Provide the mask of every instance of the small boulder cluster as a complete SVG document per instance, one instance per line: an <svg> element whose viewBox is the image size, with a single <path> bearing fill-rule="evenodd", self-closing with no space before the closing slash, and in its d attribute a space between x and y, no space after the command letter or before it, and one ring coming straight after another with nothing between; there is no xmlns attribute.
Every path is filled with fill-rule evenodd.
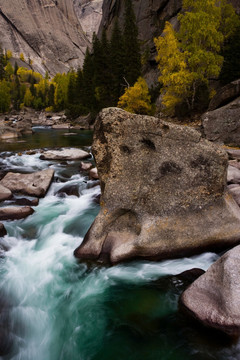
<svg viewBox="0 0 240 360"><path fill-rule="evenodd" d="M227 151L230 159L229 162L227 178L228 185L228 189L231 194L236 202L240 207L240 150L232 150L228 149Z"/></svg>

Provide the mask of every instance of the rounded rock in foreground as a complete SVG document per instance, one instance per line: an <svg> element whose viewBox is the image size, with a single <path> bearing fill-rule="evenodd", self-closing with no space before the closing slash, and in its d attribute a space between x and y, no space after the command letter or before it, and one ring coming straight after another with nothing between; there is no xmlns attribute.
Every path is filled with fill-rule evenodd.
<svg viewBox="0 0 240 360"><path fill-rule="evenodd" d="M185 311L194 318L201 322L205 326L220 330L231 336L240 336L240 264L239 260L240 256L240 246L238 246L229 251L210 267L207 272L198 278L182 295L180 299L180 303Z"/></svg>

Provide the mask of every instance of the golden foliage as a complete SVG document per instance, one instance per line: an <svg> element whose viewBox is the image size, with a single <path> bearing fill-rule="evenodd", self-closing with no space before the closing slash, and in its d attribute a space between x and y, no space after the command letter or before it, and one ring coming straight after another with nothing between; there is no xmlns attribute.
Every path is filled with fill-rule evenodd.
<svg viewBox="0 0 240 360"><path fill-rule="evenodd" d="M117 106L127 111L132 113L143 114L152 114L153 109L151 103L151 99L149 94L149 90L146 81L141 77L139 77L137 82L132 87L126 88L125 92L120 98Z"/></svg>

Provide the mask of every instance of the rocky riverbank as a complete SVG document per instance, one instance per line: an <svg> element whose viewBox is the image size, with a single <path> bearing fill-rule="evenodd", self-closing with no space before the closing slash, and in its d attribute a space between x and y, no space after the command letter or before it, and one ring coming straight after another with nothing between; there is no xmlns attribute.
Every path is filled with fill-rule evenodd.
<svg viewBox="0 0 240 360"><path fill-rule="evenodd" d="M12 139L20 137L25 134L32 134L32 127L37 126L44 126L51 127L57 130L68 130L75 129L80 130L91 129L90 121L91 123L90 115L78 117L75 121L68 119L64 113L59 113L39 112L29 109L23 111L17 112L14 111L8 114L0 116L0 140L5 140Z"/></svg>

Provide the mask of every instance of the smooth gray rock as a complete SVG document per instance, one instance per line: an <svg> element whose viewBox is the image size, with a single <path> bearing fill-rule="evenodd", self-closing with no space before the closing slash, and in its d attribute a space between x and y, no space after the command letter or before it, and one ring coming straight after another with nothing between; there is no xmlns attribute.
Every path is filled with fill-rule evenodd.
<svg viewBox="0 0 240 360"><path fill-rule="evenodd" d="M238 205L240 206L240 186L236 187L229 189L230 194L231 194Z"/></svg>
<svg viewBox="0 0 240 360"><path fill-rule="evenodd" d="M240 149L227 149L227 152L230 158L233 159L240 160Z"/></svg>
<svg viewBox="0 0 240 360"><path fill-rule="evenodd" d="M206 326L214 328L233 336L240 336L240 264L239 260L240 256L240 246L238 246L229 251L210 267L205 274L198 278L182 295L180 301L183 307L191 316L199 321Z"/></svg>
<svg viewBox="0 0 240 360"><path fill-rule="evenodd" d="M205 135L208 140L221 143L228 145L240 147L240 115L239 117L240 109L240 97L229 104L218 109L217 110L209 111L202 116L202 122L204 130Z"/></svg>
<svg viewBox="0 0 240 360"><path fill-rule="evenodd" d="M54 175L54 169L48 169L28 174L14 173L10 172L6 174L4 178L0 182L0 184L6 187L12 191L12 192L30 195L30 196L43 197L46 193L50 185Z"/></svg>
<svg viewBox="0 0 240 360"><path fill-rule="evenodd" d="M80 166L80 170L87 171L88 171L93 167L92 163L87 162L85 163L86 162L81 162Z"/></svg>
<svg viewBox="0 0 240 360"><path fill-rule="evenodd" d="M103 109L96 121L94 139L92 150L95 158L102 189L101 210L94 223L86 235L82 244L75 252L76 257L84 259L108 260L113 263L134 258L163 259L183 256L201 252L208 249L215 249L233 245L240 242L240 209L230 195L225 193L227 162L227 155L224 150L202 138L199 132L187 126L180 126L162 121L157 118L132 114L116 108Z"/></svg>
<svg viewBox="0 0 240 360"><path fill-rule="evenodd" d="M234 167L240 170L240 161L234 160L230 160L229 163L229 165Z"/></svg>
<svg viewBox="0 0 240 360"><path fill-rule="evenodd" d="M91 170L90 168L89 175L90 179L94 180L98 180L99 179L98 172L97 168L92 168Z"/></svg>
<svg viewBox="0 0 240 360"><path fill-rule="evenodd" d="M63 160L61 161L68 160L80 160L91 157L91 153L90 155L88 152L78 149L65 149L61 150L50 150L42 153L42 154L40 157L40 159L45 160Z"/></svg>
<svg viewBox="0 0 240 360"><path fill-rule="evenodd" d="M228 166L227 177L227 182L230 183L236 184L240 184L240 170L235 167L232 166Z"/></svg>
<svg viewBox="0 0 240 360"><path fill-rule="evenodd" d="M0 202L6 200L10 199L12 196L12 192L7 188L0 184Z"/></svg>
<svg viewBox="0 0 240 360"><path fill-rule="evenodd" d="M24 206L26 207L12 207L0 208L0 220L11 220L22 219L27 217L32 214L33 214L34 210L30 207L28 206Z"/></svg>

